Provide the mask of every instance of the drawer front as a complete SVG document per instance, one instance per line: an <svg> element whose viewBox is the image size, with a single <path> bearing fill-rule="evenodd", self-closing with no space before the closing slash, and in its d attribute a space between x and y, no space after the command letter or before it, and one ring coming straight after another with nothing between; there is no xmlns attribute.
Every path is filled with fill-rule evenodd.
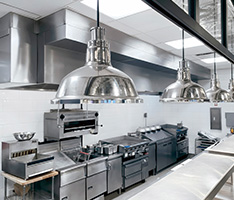
<svg viewBox="0 0 234 200"><path fill-rule="evenodd" d="M188 147L187 146L186 148L179 150L177 154L177 158L179 158L183 156L188 155Z"/></svg>
<svg viewBox="0 0 234 200"><path fill-rule="evenodd" d="M62 170L60 173L60 184L61 188L63 186L79 180L83 178L85 178L85 167L79 167L81 168L68 169L64 172Z"/></svg>
<svg viewBox="0 0 234 200"><path fill-rule="evenodd" d="M65 186L60 188L60 195L59 200L73 200L77 199L78 196L79 198L79 200L85 200L85 179L83 179L78 181L77 181L73 183L66 185Z"/></svg>
<svg viewBox="0 0 234 200"><path fill-rule="evenodd" d="M26 174L26 178L27 178L37 175L47 172L52 171L54 168L54 160L49 161L45 162L44 162L30 166L27 166L26 169L27 170Z"/></svg>
<svg viewBox="0 0 234 200"><path fill-rule="evenodd" d="M142 167L142 160L138 160L138 161L128 164L124 165L123 168L123 173L125 174L123 174L125 177L136 172L141 171Z"/></svg>
<svg viewBox="0 0 234 200"><path fill-rule="evenodd" d="M188 147L188 139L186 138L185 140L181 141L177 144L177 147L178 151L187 147Z"/></svg>
<svg viewBox="0 0 234 200"><path fill-rule="evenodd" d="M101 194L102 194L107 191L106 171L99 173L87 178L87 199L91 199L100 195Z"/></svg>
<svg viewBox="0 0 234 200"><path fill-rule="evenodd" d="M125 188L134 184L142 180L142 176L141 171L136 173L135 173L128 176L124 178L124 188Z"/></svg>
<svg viewBox="0 0 234 200"><path fill-rule="evenodd" d="M90 176L97 173L107 170L106 160L101 160L103 161L93 163L89 163L87 166L87 176Z"/></svg>

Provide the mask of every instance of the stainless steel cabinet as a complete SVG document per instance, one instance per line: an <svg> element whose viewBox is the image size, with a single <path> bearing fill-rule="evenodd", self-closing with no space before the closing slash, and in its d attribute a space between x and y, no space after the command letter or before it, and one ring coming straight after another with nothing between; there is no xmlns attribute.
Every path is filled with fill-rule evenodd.
<svg viewBox="0 0 234 200"><path fill-rule="evenodd" d="M58 170L59 171L59 175L55 177L55 200L73 200L77 199L77 196L79 196L79 200L85 200L85 178L86 164L82 164L78 165L75 165L63 168Z"/></svg>
<svg viewBox="0 0 234 200"><path fill-rule="evenodd" d="M108 169L107 174L107 192L108 194L112 192L121 188L122 186L122 157L116 157L112 159L110 158L107 162Z"/></svg>
<svg viewBox="0 0 234 200"><path fill-rule="evenodd" d="M176 142L173 140L168 140L157 144L157 171L159 171L172 164L176 162Z"/></svg>
<svg viewBox="0 0 234 200"><path fill-rule="evenodd" d="M89 177L87 177L87 198L88 200L98 196L99 195L104 193L105 192L106 192L107 185L106 182L106 171L104 171L102 172Z"/></svg>
<svg viewBox="0 0 234 200"><path fill-rule="evenodd" d="M74 200L78 198L76 197L80 197L77 199L81 200L85 200L85 179L82 179L82 180L74 182L70 184L64 186L60 188L60 192L59 196L60 196L59 200Z"/></svg>
<svg viewBox="0 0 234 200"><path fill-rule="evenodd" d="M150 171L155 169L156 167L156 143L154 142L150 144L149 147L149 155L148 170Z"/></svg>

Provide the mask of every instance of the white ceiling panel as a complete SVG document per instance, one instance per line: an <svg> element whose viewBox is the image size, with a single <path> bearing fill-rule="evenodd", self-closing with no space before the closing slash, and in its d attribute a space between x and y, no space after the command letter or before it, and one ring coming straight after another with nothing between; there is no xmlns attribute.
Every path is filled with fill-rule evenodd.
<svg viewBox="0 0 234 200"><path fill-rule="evenodd" d="M40 16L33 13L22 10L15 7L9 6L0 2L0 17L2 17L8 13L11 12L13 12L26 17L30 18L35 19L39 17Z"/></svg>
<svg viewBox="0 0 234 200"><path fill-rule="evenodd" d="M162 29L163 28L172 26L172 22L163 17L155 11L153 10L149 10L123 18L119 20L118 21L138 30L143 33L151 31L158 29Z"/></svg>
<svg viewBox="0 0 234 200"><path fill-rule="evenodd" d="M96 10L93 9L81 3L79 2L81 1L77 1L75 2L70 4L66 7L68 8L83 15L95 20L97 19L97 14ZM103 24L108 24L109 22L114 21L114 19L105 15L105 14L100 13L100 22L105 23Z"/></svg>
<svg viewBox="0 0 234 200"><path fill-rule="evenodd" d="M141 40L149 43L154 45L155 44L159 43L160 41L157 40L143 33L138 34L133 36Z"/></svg>
<svg viewBox="0 0 234 200"><path fill-rule="evenodd" d="M121 23L122 22L116 21L111 21L113 22L109 22L108 25L109 26L114 28L125 33L129 35L135 35L140 33L139 31L133 28Z"/></svg>
<svg viewBox="0 0 234 200"><path fill-rule="evenodd" d="M146 34L153 38L154 38L159 41L161 42L159 43L171 41L179 39L181 39L182 33L180 28L174 25L173 26L167 27L159 30L155 30L148 32L146 32Z"/></svg>
<svg viewBox="0 0 234 200"><path fill-rule="evenodd" d="M21 9L27 12L33 13L33 14L37 15L42 16L42 17L50 14L63 8L69 4L74 2L78 0L1 0L1 2L7 5Z"/></svg>
<svg viewBox="0 0 234 200"><path fill-rule="evenodd" d="M186 48L185 51L185 55L193 55L195 56L197 54L207 53L211 52L210 49L205 46L200 46L198 47ZM177 54L183 51L181 50L183 49L174 49L169 52L171 52L175 54Z"/></svg>
<svg viewBox="0 0 234 200"><path fill-rule="evenodd" d="M166 51L170 51L174 50L174 48L170 46L165 44L166 43L158 43L154 45L157 46L157 47L162 49Z"/></svg>

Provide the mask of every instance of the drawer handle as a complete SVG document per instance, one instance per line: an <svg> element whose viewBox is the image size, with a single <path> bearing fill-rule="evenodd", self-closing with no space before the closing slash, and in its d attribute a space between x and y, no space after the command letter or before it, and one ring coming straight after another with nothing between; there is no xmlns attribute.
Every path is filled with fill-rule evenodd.
<svg viewBox="0 0 234 200"><path fill-rule="evenodd" d="M88 189L88 190L93 189L93 186L89 186Z"/></svg>

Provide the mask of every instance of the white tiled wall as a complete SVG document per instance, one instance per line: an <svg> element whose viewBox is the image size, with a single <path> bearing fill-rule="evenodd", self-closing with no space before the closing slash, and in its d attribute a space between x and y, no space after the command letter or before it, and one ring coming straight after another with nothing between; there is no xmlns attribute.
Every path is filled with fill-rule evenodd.
<svg viewBox="0 0 234 200"><path fill-rule="evenodd" d="M99 113L99 123L104 126L99 128L99 135L89 135L84 137L84 144L91 144L97 142L99 139L112 137L126 134L129 132L134 131L140 126L168 123L175 124L178 122L182 121L185 126L189 128L190 149L190 153L194 153L194 140L197 136L198 130L202 130L210 133L216 136L224 137L228 131L228 129L225 125L225 112L234 112L234 104L232 103L218 105L222 110L222 131L210 131L210 118L209 109L214 105L209 103L170 103L159 103L159 96L141 96L144 100L144 104L114 104L88 105L88 109L93 110L97 110ZM14 139L12 133L19 131L36 131L36 136L41 142L43 139L43 113L50 110L52 108L57 108L57 106L50 104L50 100L54 98L56 92L25 91L15 90L0 90L0 141ZM143 116L144 113L148 114L147 123ZM3 187L2 177L0 183L0 188ZM86 105L84 105L84 109L86 109Z"/></svg>

